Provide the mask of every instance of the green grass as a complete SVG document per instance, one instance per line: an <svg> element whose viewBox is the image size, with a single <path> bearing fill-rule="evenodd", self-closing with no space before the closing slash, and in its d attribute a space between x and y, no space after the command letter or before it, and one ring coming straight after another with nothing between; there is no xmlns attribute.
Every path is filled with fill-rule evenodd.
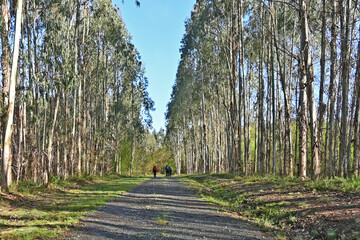
<svg viewBox="0 0 360 240"><path fill-rule="evenodd" d="M317 180L313 181L309 180L305 182L305 186L316 191L324 192L331 191L339 191L348 194L359 192L360 192L360 181L359 177L358 179L354 177L345 179L336 177L332 179L325 179Z"/></svg>
<svg viewBox="0 0 360 240"><path fill-rule="evenodd" d="M319 202L327 203L332 201L334 198L325 196L325 197L318 198L316 201Z"/></svg>
<svg viewBox="0 0 360 240"><path fill-rule="evenodd" d="M2 239L21 239L25 240L40 239L55 239L60 237L60 235L56 232L46 227L25 227L18 229L15 231L11 232L11 234L4 234L2 235Z"/></svg>
<svg viewBox="0 0 360 240"><path fill-rule="evenodd" d="M129 190L150 177L123 177L112 175L101 177L89 177L75 178L64 181L57 179L52 179L51 189L29 182L21 182L17 185L11 186L11 194L7 195L0 195L0 239L63 239L67 230L72 227L87 213L92 212L102 206L108 201Z"/></svg>
<svg viewBox="0 0 360 240"><path fill-rule="evenodd" d="M161 225L165 225L168 224L168 220L167 219L170 213L168 212L163 212L159 215L161 216L156 217L157 223Z"/></svg>
<svg viewBox="0 0 360 240"><path fill-rule="evenodd" d="M168 237L171 235L169 234L165 231L161 231L163 232L159 232L158 235L160 237Z"/></svg>

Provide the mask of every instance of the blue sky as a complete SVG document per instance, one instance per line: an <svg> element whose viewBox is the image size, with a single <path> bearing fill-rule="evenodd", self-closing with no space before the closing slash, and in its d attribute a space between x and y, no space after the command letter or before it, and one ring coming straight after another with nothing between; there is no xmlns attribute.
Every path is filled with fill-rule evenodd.
<svg viewBox="0 0 360 240"><path fill-rule="evenodd" d="M140 54L146 70L146 75L149 80L149 86L148 90L150 97L154 100L156 110L152 112L154 128L158 131L161 127L165 129L165 118L166 106L169 101L180 57L179 49L181 45L180 42L185 31L184 23L186 19L190 17L191 11L196 0L140 0L142 7L136 7L134 0L125 0L123 4L121 0L112 0L119 7L127 28L132 37L132 41Z"/></svg>

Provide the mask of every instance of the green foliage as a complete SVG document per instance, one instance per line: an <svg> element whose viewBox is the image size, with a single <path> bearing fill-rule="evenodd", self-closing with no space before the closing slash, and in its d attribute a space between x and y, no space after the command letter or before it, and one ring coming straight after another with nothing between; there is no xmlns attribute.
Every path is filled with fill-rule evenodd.
<svg viewBox="0 0 360 240"><path fill-rule="evenodd" d="M10 191L20 192L29 193L31 194L32 193L39 191L45 187L41 185L32 181L19 181L19 182L10 186Z"/></svg>
<svg viewBox="0 0 360 240"><path fill-rule="evenodd" d="M141 156L141 160L137 164L138 170L136 171L140 174L151 174L153 166L157 166L160 172L160 173L164 173L164 169L167 164L172 167L174 174L175 172L175 164L173 159L172 154L168 147L162 144L163 138L159 136L160 130L159 133L154 132L150 132L146 133L145 137L146 137L139 152Z"/></svg>
<svg viewBox="0 0 360 240"><path fill-rule="evenodd" d="M275 204L274 205L270 204L271 205L266 204L265 206L258 206L254 209L252 213L266 221L270 221L272 224L277 222L282 219L286 219L290 217L292 212L291 210L288 211L281 208L282 207Z"/></svg>
<svg viewBox="0 0 360 240"><path fill-rule="evenodd" d="M318 231L317 229L313 229L310 233L311 236L316 239L317 238L321 237L321 235Z"/></svg>
<svg viewBox="0 0 360 240"><path fill-rule="evenodd" d="M345 178L339 178L337 177L333 179L325 179L310 181L310 180L306 182L306 187L312 189L322 192L333 190L336 190L341 191L347 194L353 193L360 192L360 179L358 178L353 177L344 179Z"/></svg>
<svg viewBox="0 0 360 240"><path fill-rule="evenodd" d="M123 140L121 143L122 147L121 148L121 154L120 152L121 158L121 172L124 174L130 174L131 154L131 141L127 139L128 140ZM135 166L136 168L136 165Z"/></svg>
<svg viewBox="0 0 360 240"><path fill-rule="evenodd" d="M338 179L341 181L340 189L346 193L348 194L358 192L360 191L360 178L351 177L353 178L348 178L344 179L342 178Z"/></svg>
<svg viewBox="0 0 360 240"><path fill-rule="evenodd" d="M158 224L163 225L168 224L168 220L167 219L170 213L168 212L163 212L159 215L161 216L156 217L156 219Z"/></svg>
<svg viewBox="0 0 360 240"><path fill-rule="evenodd" d="M174 174L175 170L175 165L174 160L170 151L167 146L163 145L163 139L161 135L161 129L158 133L147 130L143 134L144 139L136 146L134 168L134 174L139 175L143 175L152 174L152 169L156 164L161 174L165 171L164 169L167 164L172 167ZM130 174L131 154L131 140L123 140L121 144L122 146L120 156L121 154L121 168L123 174Z"/></svg>
<svg viewBox="0 0 360 240"><path fill-rule="evenodd" d="M360 232L355 231L351 234L352 235L345 239L350 240L350 239L359 240L360 238Z"/></svg>
<svg viewBox="0 0 360 240"><path fill-rule="evenodd" d="M165 231L161 231L163 232L159 232L158 235L160 237L169 237L172 235L168 233Z"/></svg>
<svg viewBox="0 0 360 240"><path fill-rule="evenodd" d="M337 239L337 231L332 229L330 229L326 231L326 239L331 240Z"/></svg>

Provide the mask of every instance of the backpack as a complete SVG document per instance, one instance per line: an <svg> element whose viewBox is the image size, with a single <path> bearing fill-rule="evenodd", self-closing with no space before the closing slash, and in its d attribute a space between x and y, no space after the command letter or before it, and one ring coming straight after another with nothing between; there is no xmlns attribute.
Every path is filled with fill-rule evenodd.
<svg viewBox="0 0 360 240"><path fill-rule="evenodd" d="M153 169L153 171L157 172L158 170L156 166L154 166Z"/></svg>

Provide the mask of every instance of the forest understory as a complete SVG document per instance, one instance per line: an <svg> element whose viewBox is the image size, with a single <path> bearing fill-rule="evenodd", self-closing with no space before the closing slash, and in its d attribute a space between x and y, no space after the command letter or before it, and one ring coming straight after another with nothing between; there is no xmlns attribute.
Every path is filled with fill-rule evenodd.
<svg viewBox="0 0 360 240"><path fill-rule="evenodd" d="M210 175L189 175L180 178L195 189L206 199L224 208L230 215L243 218L261 226L264 231L274 231L280 239L360 239L360 181L355 179L346 179L336 178L331 180L303 181L293 178L276 177L272 176L260 177L242 177L229 174L214 174Z"/></svg>

